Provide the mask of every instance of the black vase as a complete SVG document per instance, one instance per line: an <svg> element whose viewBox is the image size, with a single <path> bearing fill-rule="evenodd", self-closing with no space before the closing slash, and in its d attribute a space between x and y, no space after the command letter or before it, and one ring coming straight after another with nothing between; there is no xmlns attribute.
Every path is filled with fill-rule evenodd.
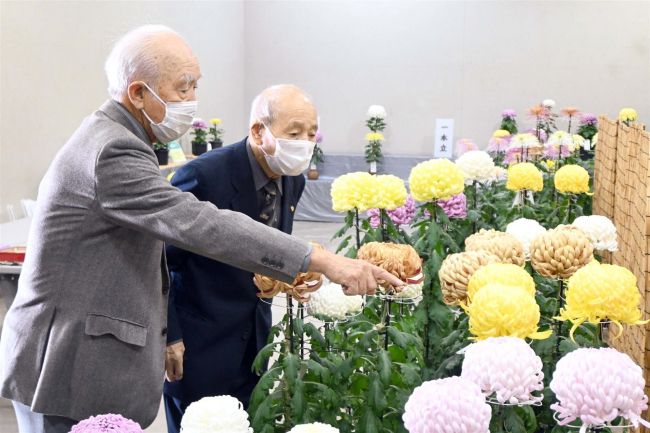
<svg viewBox="0 0 650 433"><path fill-rule="evenodd" d="M154 154L155 153L158 160L159 165L163 166L168 164L169 156L169 150L167 149L160 149L158 150L154 150Z"/></svg>
<svg viewBox="0 0 650 433"><path fill-rule="evenodd" d="M211 148L214 149L219 148L223 146L223 142L221 139L217 139L215 140L210 142L211 144Z"/></svg>
<svg viewBox="0 0 650 433"><path fill-rule="evenodd" d="M193 155L198 156L206 152L207 150L207 142L200 142L192 141L192 153Z"/></svg>

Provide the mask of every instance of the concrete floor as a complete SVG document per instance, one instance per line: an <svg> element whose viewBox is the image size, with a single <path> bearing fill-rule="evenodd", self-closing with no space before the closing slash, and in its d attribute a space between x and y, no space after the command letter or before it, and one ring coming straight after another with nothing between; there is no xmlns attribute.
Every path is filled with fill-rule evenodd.
<svg viewBox="0 0 650 433"><path fill-rule="evenodd" d="M325 246L328 250L334 251L337 244L337 241L331 241L331 236L341 225L337 223L319 223L296 221L294 224L294 234L300 238L305 240L317 242ZM17 433L18 431L13 410L10 402L0 398L0 432L5 433ZM164 412L162 405L155 421L150 427L145 430L149 433L167 433ZM274 322L282 318L283 308L274 308ZM0 302L0 323L3 319L6 311L4 302Z"/></svg>

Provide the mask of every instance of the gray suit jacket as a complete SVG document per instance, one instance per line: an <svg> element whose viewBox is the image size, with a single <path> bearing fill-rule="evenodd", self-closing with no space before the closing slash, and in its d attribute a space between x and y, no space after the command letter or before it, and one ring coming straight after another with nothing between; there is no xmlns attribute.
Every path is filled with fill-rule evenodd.
<svg viewBox="0 0 650 433"><path fill-rule="evenodd" d="M165 242L234 266L290 282L298 272L310 250L308 244L254 221L240 213L219 209L171 186L160 174L156 158L143 127L117 102L109 101L86 119L55 158L40 185L37 210L32 223L29 244L16 298L6 316L0 340L0 395L30 406L34 412L68 417L79 420L101 413L119 413L138 422L144 427L150 425L156 416L162 394L166 337L167 301L169 286L163 246Z"/></svg>

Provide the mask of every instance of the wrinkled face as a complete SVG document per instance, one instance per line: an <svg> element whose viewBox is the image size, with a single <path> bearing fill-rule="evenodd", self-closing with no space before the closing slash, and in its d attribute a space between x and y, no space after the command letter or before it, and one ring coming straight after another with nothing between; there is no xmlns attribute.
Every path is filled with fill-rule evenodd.
<svg viewBox="0 0 650 433"><path fill-rule="evenodd" d="M163 101L168 102L195 101L196 97L197 82L201 75L198 61L186 44L176 36L161 37L154 48L159 51L159 81L156 88L151 83L147 83L158 95ZM165 116L165 106L154 94L145 87L142 81L136 81L131 84L129 93L131 102L137 110L144 110L155 123L161 122ZM148 132L151 132L149 122L144 118L143 123Z"/></svg>
<svg viewBox="0 0 650 433"><path fill-rule="evenodd" d="M275 115L275 119L272 125L267 125L270 129L272 136L266 132L264 127L261 124L253 125L252 135L255 142L269 155L275 154L275 141L273 137L280 139L315 141L315 137L318 126L318 121L316 109L302 94L292 92L278 99L274 104L273 109Z"/></svg>

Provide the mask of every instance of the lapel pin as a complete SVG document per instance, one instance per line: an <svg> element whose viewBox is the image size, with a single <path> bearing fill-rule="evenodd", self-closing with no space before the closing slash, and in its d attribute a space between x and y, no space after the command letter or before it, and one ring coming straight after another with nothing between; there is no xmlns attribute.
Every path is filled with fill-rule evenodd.
<svg viewBox="0 0 650 433"><path fill-rule="evenodd" d="M290 207L291 212L294 212L295 211L295 207L293 206Z"/></svg>

